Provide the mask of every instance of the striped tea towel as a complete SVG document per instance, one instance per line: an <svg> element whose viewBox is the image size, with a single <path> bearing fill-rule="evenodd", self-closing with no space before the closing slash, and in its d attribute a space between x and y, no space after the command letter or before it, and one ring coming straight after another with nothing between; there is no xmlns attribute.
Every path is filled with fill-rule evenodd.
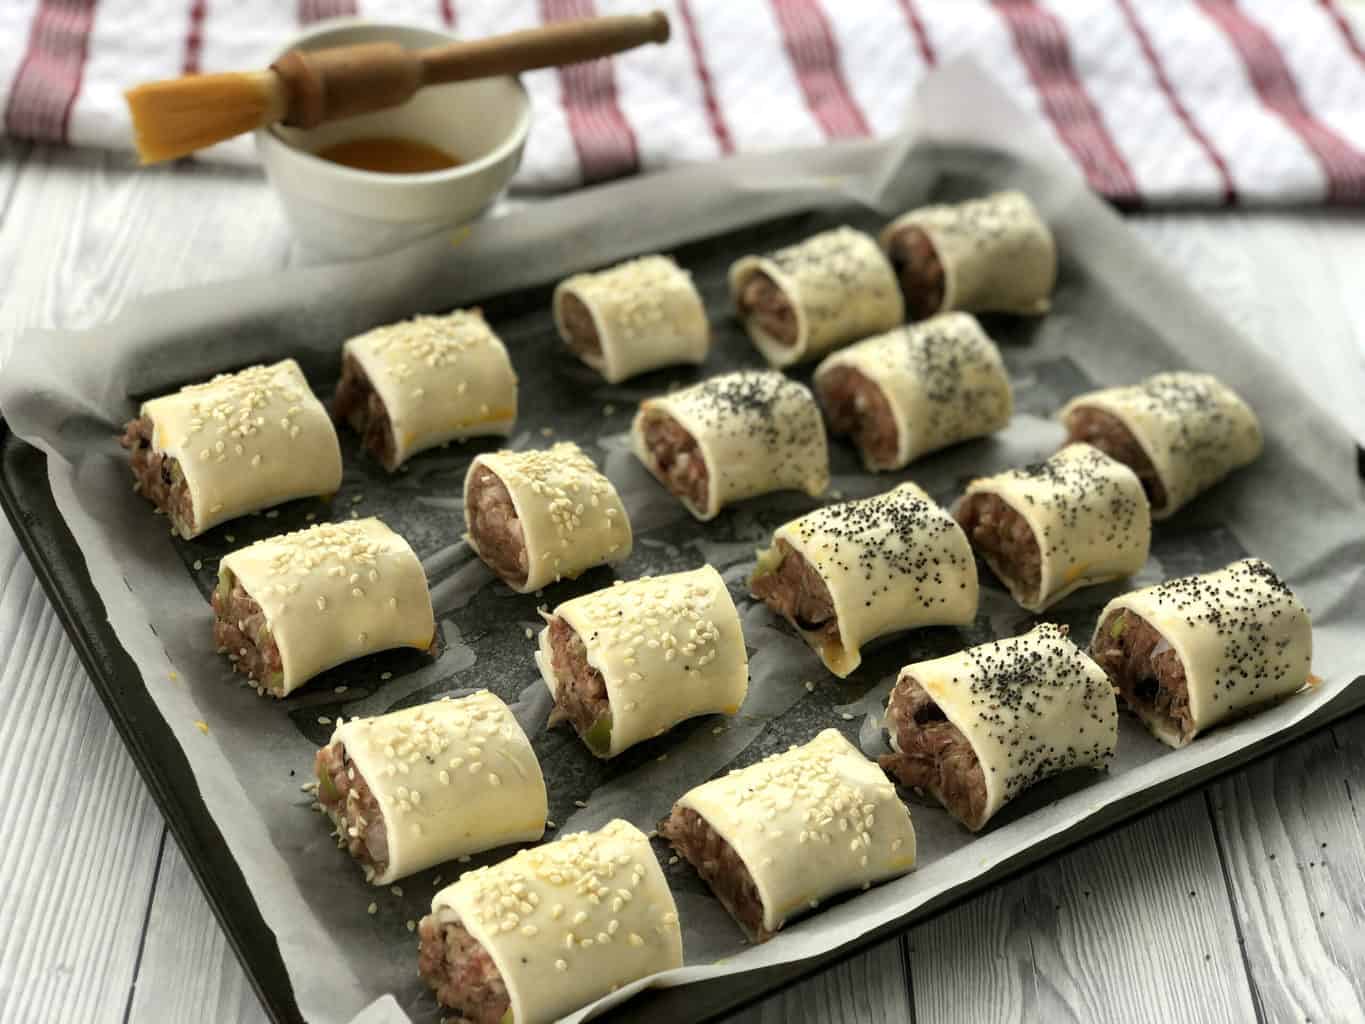
<svg viewBox="0 0 1365 1024"><path fill-rule="evenodd" d="M896 131L918 77L943 60L970 53L1028 108L1045 118L1096 190L1121 204L1299 202L1358 203L1365 199L1365 51L1352 21L1361 0L601 0L0 0L0 102L9 136L129 149L130 132L120 93L129 84L181 73L257 67L304 23L350 14L442 27L464 37L481 36L568 18L662 7L673 21L672 41L607 60L524 76L534 102L534 127L517 183L522 188L565 188L681 161L705 160L740 150L791 146ZM251 159L251 145L241 139L210 151L206 158Z"/></svg>

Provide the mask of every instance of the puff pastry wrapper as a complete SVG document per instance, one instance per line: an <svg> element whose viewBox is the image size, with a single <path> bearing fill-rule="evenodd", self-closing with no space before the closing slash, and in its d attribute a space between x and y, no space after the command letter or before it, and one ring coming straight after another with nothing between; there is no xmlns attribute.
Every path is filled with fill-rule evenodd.
<svg viewBox="0 0 1365 1024"><path fill-rule="evenodd" d="M140 414L153 422L152 447L177 460L192 499L193 524L177 523L177 532L188 540L225 521L300 498L334 493L343 478L339 444L331 419L321 402L313 395L296 360L286 359L272 365L253 366L236 373L226 374L143 403Z"/></svg>
<svg viewBox="0 0 1365 1024"><path fill-rule="evenodd" d="M445 698L371 718L358 718L338 723L330 743L344 743L347 756L364 778L383 815L388 855L386 869L369 880L382 886L440 863L511 843L537 841L544 833L547 811L546 785L530 743L506 703L483 689L462 698Z"/></svg>
<svg viewBox="0 0 1365 1024"><path fill-rule="evenodd" d="M547 1024L629 982L683 965L683 950L675 902L647 837L633 825L617 818L595 832L576 833L521 852L497 864L469 871L434 896L431 915L439 922L458 921L491 956L509 993L512 1018L518 1024Z"/></svg>
<svg viewBox="0 0 1365 1024"><path fill-rule="evenodd" d="M796 317L796 334L791 344L785 344L771 335L751 317L744 317L745 326L755 346L774 367L783 367L811 359L837 347L897 325L905 319L904 302L891 265L872 237L847 226L826 231L766 255L746 255L729 268L729 286L737 304L742 290L751 275L761 271L773 281L785 297Z"/></svg>
<svg viewBox="0 0 1365 1024"><path fill-rule="evenodd" d="M704 363L710 346L710 328L704 306L690 274L665 255L650 255L592 273L577 274L562 281L555 289L553 307L557 330L567 343L574 333L564 310L569 295L580 301L594 325L597 347L578 347L577 356L612 384L664 366Z"/></svg>
<svg viewBox="0 0 1365 1024"><path fill-rule="evenodd" d="M427 581L421 563L405 540L376 517L323 524L262 540L228 554L220 561L220 588L229 587L232 579L238 580L263 611L269 633L280 652L283 675L274 694L282 697L330 667L397 646L428 650L435 637L435 622Z"/></svg>
<svg viewBox="0 0 1365 1024"><path fill-rule="evenodd" d="M585 646L587 663L603 676L610 704L609 741L605 749L590 748L600 756L613 757L634 744L658 736L685 719L711 713L735 714L744 700L748 687L747 653L737 609L719 572L709 565L693 571L622 582L558 605L551 618L564 619ZM539 633L535 660L550 693L556 696L562 684L555 670L549 626Z"/></svg>

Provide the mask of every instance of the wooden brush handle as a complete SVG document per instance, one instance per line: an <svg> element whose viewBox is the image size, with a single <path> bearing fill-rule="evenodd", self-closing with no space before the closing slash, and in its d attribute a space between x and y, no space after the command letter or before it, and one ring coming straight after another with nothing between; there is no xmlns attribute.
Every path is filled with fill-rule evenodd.
<svg viewBox="0 0 1365 1024"><path fill-rule="evenodd" d="M405 102L422 86L497 76L595 59L669 38L669 21L662 11L645 15L607 17L567 21L514 33L416 51L404 50L398 43L375 43L308 51L292 50L271 66L280 78L286 97L284 123L307 129L326 121L393 107Z"/></svg>
<svg viewBox="0 0 1365 1024"><path fill-rule="evenodd" d="M661 10L650 14L593 18L562 22L510 34L454 43L418 53L423 66L423 84L435 84L512 74L530 70L587 61L632 49L650 43L665 43L671 34L667 17Z"/></svg>

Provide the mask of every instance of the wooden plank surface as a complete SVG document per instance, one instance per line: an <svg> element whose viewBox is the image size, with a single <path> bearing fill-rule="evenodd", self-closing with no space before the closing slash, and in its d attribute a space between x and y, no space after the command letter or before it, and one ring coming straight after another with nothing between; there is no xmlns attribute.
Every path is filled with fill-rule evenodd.
<svg viewBox="0 0 1365 1024"><path fill-rule="evenodd" d="M164 824L6 524L0 530L0 649L5 652L0 678L0 768L6 781L4 804L7 827L16 840L0 847L0 1021L120 1021L124 1017Z"/></svg>
<svg viewBox="0 0 1365 1024"><path fill-rule="evenodd" d="M1253 1019L1253 1008L1216 845L1203 795L1195 793L1082 847L912 931L909 937L917 1021L959 1020L1244 1022Z"/></svg>
<svg viewBox="0 0 1365 1024"><path fill-rule="evenodd" d="M984 895L916 930L740 1015L746 1021L1150 1020L1351 1019L1365 981L1365 870L1356 793L1365 792L1364 719L1159 812ZM26 841L0 860L0 1020L263 1020L248 984L156 813L5 527L0 527L0 639L11 652L0 679L9 698L0 708L0 773L27 781L11 810ZM179 168L132 176L117 157L0 149L0 353L16 326L97 324L137 294L286 264L291 250L273 199L252 175ZM1365 291L1356 286L1365 221L1331 215L1216 214L1143 217L1137 227L1266 346L1295 352L1299 371L1327 381L1324 397L1346 388L1359 370ZM98 926L73 943L70 901ZM1312 359L1297 359L1297 349L1312 343Z"/></svg>
<svg viewBox="0 0 1365 1024"><path fill-rule="evenodd" d="M23 843L6 845L0 865L0 1021L124 1021L135 1006L146 1020L223 1019L224 1007L245 1005L243 1020L264 1019L238 963L197 971L194 954L214 946L220 961L232 957L202 897L180 924L171 948L154 945L149 963L142 940L151 910L163 915L194 883L176 850L166 859L165 826L6 524L0 525L0 650L8 652L0 678L0 770L12 785L6 808ZM126 157L10 146L0 161L0 355L22 327L87 326L114 316L125 302L140 295L222 276L240 276L285 264L291 249L270 196L253 174L191 172L179 167L134 174ZM159 1008L197 993L212 998L182 1015L164 1016ZM139 968L153 983L134 990Z"/></svg>
<svg viewBox="0 0 1365 1024"><path fill-rule="evenodd" d="M1325 734L1296 745L1274 759L1251 768L1213 787L1208 796L1234 898L1253 989L1263 1019L1272 1021L1365 1021L1365 861L1361 854L1365 833L1365 808L1358 803L1365 792L1365 715L1358 715Z"/></svg>

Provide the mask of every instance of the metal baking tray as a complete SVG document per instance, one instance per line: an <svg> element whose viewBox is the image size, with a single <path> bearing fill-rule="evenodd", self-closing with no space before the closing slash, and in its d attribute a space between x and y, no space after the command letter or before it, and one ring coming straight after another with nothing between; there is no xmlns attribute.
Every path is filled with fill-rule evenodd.
<svg viewBox="0 0 1365 1024"><path fill-rule="evenodd" d="M55 505L44 454L5 430L0 437L0 501L102 698L270 1016L277 1021L303 1020L278 944L223 836L231 824L213 820L184 753L111 625L83 554ZM736 255L768 249L842 222L875 231L880 215L861 206L811 210L684 245L674 253L693 272L717 332L712 356L703 369L665 370L610 389L566 353L554 334L545 284L487 299L479 305L510 347L521 378L523 413L516 432L523 446L578 439L600 460L616 451L638 396L760 361L728 311L724 271ZM685 1022L716 1018L772 993L948 908L983 889L1322 727L1365 704L1365 686L1355 686L1293 725L1110 804L959 883L896 919L813 957L673 988L647 990L603 1017ZM349 515L351 496L363 496L362 513L381 515L412 542L429 567L471 561L451 551L461 523L452 499L474 454L499 446L491 439L419 456L409 473L390 478L360 454L354 434L341 430L346 480L331 509L337 518ZM786 493L742 504L706 525L678 516L650 514L637 527L636 554L615 573L623 578L695 567L708 554L733 571L772 528L819 503ZM524 630L539 603L553 604L609 583L614 574L601 568L541 596L514 596L496 585L483 586L445 617L478 655L480 684L514 702L535 678ZM741 766L832 723L854 736L860 724L836 713L892 674L911 650L904 635L872 648L859 672L846 683L826 680L757 733L728 767ZM1096 385L1065 353L1032 351L1037 321L986 319L987 330L1000 341L1015 385L1017 411L1042 420L1071 396ZM563 822L575 797L666 752L679 736L668 734L604 764L593 759L575 738L558 731L534 739L550 785L551 817ZM1206 506L1159 528L1152 547L1167 575L1211 569L1245 553L1240 544ZM229 549L270 534L302 527L318 503L285 505L278 518L247 517L187 542L161 534L205 598L214 583L216 560ZM334 669L279 711L313 744L324 743L330 730L316 722L318 712L349 714L341 700L322 700L334 684L377 676L379 659ZM944 503L958 491L973 467L973 450L960 447L876 480L876 491L913 477ZM915 635L914 658L932 657L1000 631L998 618L963 630L927 630ZM1121 586L1076 594L1049 615L1085 638L1103 602ZM1001 813L1000 822L1012 822L1076 789L1077 781L1063 778L1044 783ZM317 392L330 395L338 360L312 349L297 352ZM850 446L835 441L831 447L835 483L865 477ZM455 679L439 672L402 698L405 704L474 682ZM430 669L422 657L399 653L377 656L396 677ZM948 175L937 194L955 196L981 190L981 181ZM1088 286L1064 261L1060 307ZM668 873L674 887L703 891L683 866ZM1016 609L1007 631L1018 632L1031 618ZM320 864L319 870L348 871L351 864ZM1001 589L985 572L983 589Z"/></svg>

